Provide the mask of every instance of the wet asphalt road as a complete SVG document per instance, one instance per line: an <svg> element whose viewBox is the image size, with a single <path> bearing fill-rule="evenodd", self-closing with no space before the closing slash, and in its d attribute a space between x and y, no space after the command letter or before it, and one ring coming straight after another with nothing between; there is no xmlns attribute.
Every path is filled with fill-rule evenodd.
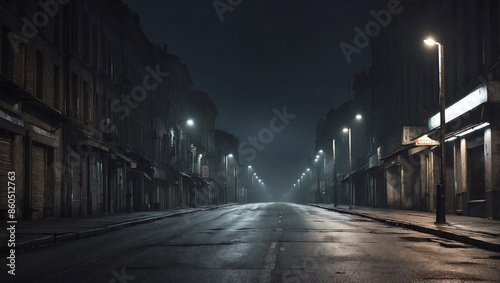
<svg viewBox="0 0 500 283"><path fill-rule="evenodd" d="M202 212L131 227L98 236L50 246L18 254L15 279L19 282L419 282L423 281L438 282L473 281L500 282L500 254L477 249L463 244L400 228L388 226L362 218L328 211L314 207L285 203L258 203L240 205ZM5 282L5 272L0 278Z"/></svg>

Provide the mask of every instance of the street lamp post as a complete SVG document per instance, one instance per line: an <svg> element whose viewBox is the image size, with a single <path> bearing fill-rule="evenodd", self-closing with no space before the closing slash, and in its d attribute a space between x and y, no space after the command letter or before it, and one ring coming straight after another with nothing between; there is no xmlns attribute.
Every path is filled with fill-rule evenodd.
<svg viewBox="0 0 500 283"><path fill-rule="evenodd" d="M251 181L252 183L251 177L252 179L251 170L253 169L251 165L248 165L247 170L247 175L248 177L245 182L246 183L245 186L246 188L244 192L244 201L249 201L249 196L248 196L251 190L251 188L249 188Z"/></svg>
<svg viewBox="0 0 500 283"><path fill-rule="evenodd" d="M182 124L184 122L186 122L188 126L192 126L194 123L192 119L185 119L177 121L176 126L177 124L176 132L177 130L177 142L176 157L178 180L178 188L179 198L178 202L179 206L182 206L183 200L183 194L181 178L181 171L180 164L181 154L182 152L180 146L181 148L181 144Z"/></svg>
<svg viewBox="0 0 500 283"><path fill-rule="evenodd" d="M333 197L334 207L338 206L337 205L338 199L337 177L336 170L336 152L335 139L333 139L332 142L332 148L333 166Z"/></svg>
<svg viewBox="0 0 500 283"><path fill-rule="evenodd" d="M312 173L310 168L307 168L306 170L307 174L307 178L308 178L306 182L307 193L304 198L306 202L310 202L311 200L310 201L309 191L312 185Z"/></svg>
<svg viewBox="0 0 500 283"><path fill-rule="evenodd" d="M228 158L232 157L234 155L230 154L228 154L224 156L225 160L225 191L224 195L225 203L229 202L228 201L228 176L229 178L228 169Z"/></svg>
<svg viewBox="0 0 500 283"><path fill-rule="evenodd" d="M348 133L348 149L349 169L349 181L350 185L349 208L350 210L352 208L353 194L352 172L352 156L351 137L351 128L344 128L343 131Z"/></svg>
<svg viewBox="0 0 500 283"><path fill-rule="evenodd" d="M321 157L323 158L323 176L324 188L325 198L328 198L329 193L328 195L326 172L326 155L323 150L319 150L318 161L320 156ZM320 200L321 202L323 194L320 190L319 197L319 202ZM319 176L321 175L318 171L318 185L319 183ZM319 188L320 188L319 184L318 187Z"/></svg>
<svg viewBox="0 0 500 283"><path fill-rule="evenodd" d="M302 195L301 188L300 179L298 179L297 182L297 186L299 194L299 197L301 193ZM302 201L301 199L300 201Z"/></svg>
<svg viewBox="0 0 500 283"><path fill-rule="evenodd" d="M236 165L234 169L234 200L237 204L238 200L237 193L238 189L236 188L238 188L237 177L239 165Z"/></svg>
<svg viewBox="0 0 500 283"><path fill-rule="evenodd" d="M317 188L316 199L317 203L319 203L320 195L320 177L319 160L320 156L318 155L317 154L315 160L316 166L317 184Z"/></svg>
<svg viewBox="0 0 500 283"><path fill-rule="evenodd" d="M254 182L254 178L256 177L256 173L252 173L254 174L251 176L251 180L250 197L251 201L254 201L255 197Z"/></svg>
<svg viewBox="0 0 500 283"><path fill-rule="evenodd" d="M439 97L440 119L440 142L439 140L441 154L440 163L440 180L437 186L436 213L436 223L441 224L446 223L445 214L445 197L446 189L445 166L445 137L446 133L445 110L444 80L444 48L442 44L438 42L431 38L427 38L429 39L424 40L424 43L431 46L438 45L438 60L439 82Z"/></svg>
<svg viewBox="0 0 500 283"><path fill-rule="evenodd" d="M351 131L351 127L347 128L344 128L343 131L344 133L348 133L348 141L349 161L349 172L350 192L349 209L352 209L354 191L352 175L353 175L352 168L352 142ZM362 115L358 114L355 117L356 120L360 120L362 119Z"/></svg>

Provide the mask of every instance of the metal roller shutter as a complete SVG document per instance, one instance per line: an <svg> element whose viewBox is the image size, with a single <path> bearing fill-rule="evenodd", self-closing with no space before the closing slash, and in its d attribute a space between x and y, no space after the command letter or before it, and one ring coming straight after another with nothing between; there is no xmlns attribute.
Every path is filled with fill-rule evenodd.
<svg viewBox="0 0 500 283"><path fill-rule="evenodd" d="M3 136L0 136L0 180L1 184L0 195L0 209L8 209L7 194L8 172L12 170L12 152L13 154L12 145L12 140Z"/></svg>
<svg viewBox="0 0 500 283"><path fill-rule="evenodd" d="M72 169L72 177L71 175L72 181L71 179L72 185L72 193L71 197L72 201L72 216L76 216L82 214L80 213L81 205L81 162L80 157L79 155L75 155L71 165Z"/></svg>
<svg viewBox="0 0 500 283"><path fill-rule="evenodd" d="M45 201L45 192L47 183L46 176L47 165L46 160L46 150L44 147L33 144L32 151L32 187L32 210L34 210L33 215L32 215L34 219L43 217L44 213Z"/></svg>
<svg viewBox="0 0 500 283"><path fill-rule="evenodd" d="M468 150L468 157L470 169L470 185L469 200L485 200L485 166L484 149L483 145Z"/></svg>

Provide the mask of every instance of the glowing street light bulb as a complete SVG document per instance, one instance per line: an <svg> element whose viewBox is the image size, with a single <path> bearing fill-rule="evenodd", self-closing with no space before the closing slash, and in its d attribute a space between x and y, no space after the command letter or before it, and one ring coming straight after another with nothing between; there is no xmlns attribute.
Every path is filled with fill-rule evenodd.
<svg viewBox="0 0 500 283"><path fill-rule="evenodd" d="M424 40L423 40L425 44L430 45L435 45L438 43L432 38L428 38Z"/></svg>

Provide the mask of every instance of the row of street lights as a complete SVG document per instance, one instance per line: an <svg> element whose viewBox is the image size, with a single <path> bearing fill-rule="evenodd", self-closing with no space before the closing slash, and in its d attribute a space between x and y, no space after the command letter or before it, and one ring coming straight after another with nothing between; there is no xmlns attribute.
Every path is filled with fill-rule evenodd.
<svg viewBox="0 0 500 283"><path fill-rule="evenodd" d="M253 195L254 198L256 196L255 191L255 187L254 183L258 185L264 185L264 181L258 177L257 173L253 172L252 173L253 169L252 165L247 165L247 175L249 182L250 188L245 189L246 184L242 187L244 188L242 194L243 199L248 198L249 194L249 190ZM234 155L230 153L224 156L225 168L225 175L226 179L225 186L226 198L226 202L228 201L227 196L229 192L229 186L228 182L229 178L229 159L234 157ZM234 173L233 177L234 185L234 201L238 203L238 168L242 168L238 163L234 168Z"/></svg>
<svg viewBox="0 0 500 283"><path fill-rule="evenodd" d="M445 113L446 109L445 104L444 81L444 47L441 43L436 41L432 38L428 38L423 40L426 45L438 47L438 70L439 76L438 80L439 92L440 133L439 137L440 157L440 166L439 181L436 192L436 224L442 224L446 223L445 214L445 201L446 183L445 168L446 164L445 149L446 122L445 117ZM351 127L345 127L343 132L348 134L349 140L349 174L350 192L349 209L352 208L353 197L352 164L352 152ZM333 161L334 191L337 185L336 174L336 154L335 139L332 139ZM300 191L301 179L297 179L297 184L293 184L294 189L296 187ZM355 117L356 120L361 120L362 116L358 113ZM336 205L338 201L338 190L336 190L337 196L333 203ZM318 196L320 191L319 178L319 169L318 172ZM318 154L315 160L317 163L321 155ZM326 160L324 155L324 169L326 166ZM324 179L326 189L326 177ZM322 154L322 149L318 152ZM301 178L305 175L303 172ZM325 170L324 175L326 176L326 170Z"/></svg>
<svg viewBox="0 0 500 283"><path fill-rule="evenodd" d="M188 126L193 126L195 122L191 119L183 119L176 122L177 127L175 128L177 138L176 140L177 144L176 149L176 157L178 180L178 192L180 196L179 200L182 200L183 193L183 189L181 181L181 168L180 164L182 151L181 148L181 140L183 125L184 123ZM250 164L247 168L247 173L250 180L250 191L254 193L254 197L256 196L254 182L258 185L263 186L265 185L264 181L258 177L257 173L250 174L253 168ZM226 202L228 201L229 187L229 160L235 156L231 153L227 153L229 154L224 155L225 173L225 194ZM237 170L242 167L238 164L234 168L234 201L237 202L238 200L238 180L237 176L238 174ZM243 191L243 198L248 197L248 192ZM201 156L200 154L199 158L200 160Z"/></svg>
<svg viewBox="0 0 500 283"><path fill-rule="evenodd" d="M325 191L325 197L329 196L327 188L327 166L326 157L323 150L321 148L315 157L314 161L316 165L317 171L317 200L319 201L322 196L321 192L320 177L319 162L322 157L323 159L323 179ZM352 207L353 195L352 172L352 144L351 127L343 127L343 132L348 134L348 138L349 164L350 188L350 192L349 209L353 208ZM337 205L339 194L337 187L336 156L336 146L335 139L332 138L332 146L333 174L333 187L334 193L333 197L335 206ZM297 178L297 183L293 184L293 188L297 188L299 195L301 190L305 190L307 195L305 199L309 200L309 194L308 189L305 185L302 179L307 174L302 173L298 180ZM356 120L362 120L362 115L358 113L355 117ZM310 168L307 168L306 171L310 173Z"/></svg>
<svg viewBox="0 0 500 283"><path fill-rule="evenodd" d="M261 180L263 179L260 179L256 172L251 173L250 171L254 169L253 168L251 165L248 165L248 176L250 180L250 190L252 193L252 198L254 198L257 196L256 191L256 186L255 188L254 183L257 185L264 186L264 181Z"/></svg>

